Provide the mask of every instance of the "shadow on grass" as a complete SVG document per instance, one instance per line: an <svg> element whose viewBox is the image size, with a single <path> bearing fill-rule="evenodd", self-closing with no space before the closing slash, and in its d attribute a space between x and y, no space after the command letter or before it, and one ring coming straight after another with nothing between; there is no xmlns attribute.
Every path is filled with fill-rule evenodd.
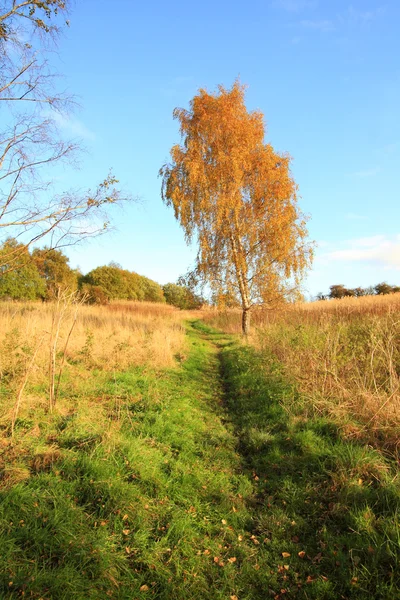
<svg viewBox="0 0 400 600"><path fill-rule="evenodd" d="M340 431L327 417L305 417L304 399L296 395L296 390L281 377L278 366L249 347L230 346L220 351L220 364L225 392L225 404L236 434L244 469L254 481L257 491L253 499L253 534L269 545L269 572L281 572L281 591L274 597L335 598L400 598L399 562L400 556L399 535L399 485L392 467L377 450L343 440ZM254 578L264 579L257 573Z"/></svg>

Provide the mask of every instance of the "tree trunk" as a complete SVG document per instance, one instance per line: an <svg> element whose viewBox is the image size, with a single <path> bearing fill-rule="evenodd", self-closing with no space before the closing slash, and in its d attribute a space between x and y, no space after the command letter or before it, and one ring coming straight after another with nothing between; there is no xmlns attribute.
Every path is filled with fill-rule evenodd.
<svg viewBox="0 0 400 600"><path fill-rule="evenodd" d="M250 330L250 314L249 309L244 308L242 314L242 331L243 335L247 336Z"/></svg>

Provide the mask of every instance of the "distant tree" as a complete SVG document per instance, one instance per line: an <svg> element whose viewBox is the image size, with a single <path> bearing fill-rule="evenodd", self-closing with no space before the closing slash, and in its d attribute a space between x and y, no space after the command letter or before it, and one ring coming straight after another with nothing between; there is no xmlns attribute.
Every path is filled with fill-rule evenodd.
<svg viewBox="0 0 400 600"><path fill-rule="evenodd" d="M199 244L194 277L201 281L207 281L215 294L233 294L239 299L242 310L242 331L246 334L249 330L250 309L255 305L266 303L285 297L286 289L298 286L302 274L309 265L312 253L307 240L306 220L297 206L297 187L290 173L290 160L288 156L275 152L271 145L264 143L265 130L263 114L259 111L247 112L244 100L244 88L237 81L229 91L220 85L217 93L213 94L203 89L192 99L189 110L175 109L173 117L179 120L183 145L174 145L171 151L172 162L161 169L163 200L174 208L175 216L183 227L187 242L197 237Z"/></svg>
<svg viewBox="0 0 400 600"><path fill-rule="evenodd" d="M62 251L45 247L42 249L34 249L32 253L32 260L38 269L40 276L44 279L46 286L46 299L54 299L57 295L58 291L63 291L68 289L72 291L77 289L77 273L70 268L68 257Z"/></svg>
<svg viewBox="0 0 400 600"><path fill-rule="evenodd" d="M80 284L82 288L86 284L102 290L103 297L109 301L115 299L127 299L128 297L126 282L119 268L108 266L102 266L94 269L81 278ZM90 288L86 288L87 291Z"/></svg>
<svg viewBox="0 0 400 600"><path fill-rule="evenodd" d="M36 265L26 248L15 240L11 238L3 243L0 248L0 298L4 299L21 300L34 300L45 297L46 292L46 287L45 280L41 277ZM20 256L19 266L18 270L8 269L7 258L11 255L13 251L18 251Z"/></svg>
<svg viewBox="0 0 400 600"><path fill-rule="evenodd" d="M378 295L384 295L388 294L393 293L393 286L390 285L385 282L382 282L374 286L375 293Z"/></svg>
<svg viewBox="0 0 400 600"><path fill-rule="evenodd" d="M108 265L95 268L86 275L80 278L79 284L82 291L92 297L94 303L102 303L102 299L106 302L118 299L158 302L165 302L162 286L148 278L121 268L114 263Z"/></svg>
<svg viewBox="0 0 400 600"><path fill-rule="evenodd" d="M353 289L354 294L353 295L357 297L361 297L367 295L367 290L363 288L359 287Z"/></svg>
<svg viewBox="0 0 400 600"><path fill-rule="evenodd" d="M165 299L162 288L159 284L152 280L146 277L142 277L143 282L144 296L144 301L165 303Z"/></svg>
<svg viewBox="0 0 400 600"><path fill-rule="evenodd" d="M185 286L172 283L168 283L162 287L165 299L167 303L181 309L190 310L200 308L204 303L204 299L197 295L189 288Z"/></svg>
<svg viewBox="0 0 400 600"><path fill-rule="evenodd" d="M323 292L319 292L316 296L316 300L318 301L322 301L327 300L328 296L327 295L322 293Z"/></svg>
<svg viewBox="0 0 400 600"><path fill-rule="evenodd" d="M138 275L137 273L126 270L121 270L121 274L125 282L127 297L127 299L131 300L142 301L145 299L145 283L142 276Z"/></svg>
<svg viewBox="0 0 400 600"><path fill-rule="evenodd" d="M348 291L343 284L337 284L330 286L330 290L329 297L332 299L339 299L344 297L348 295Z"/></svg>
<svg viewBox="0 0 400 600"><path fill-rule="evenodd" d="M163 285L163 291L165 299L167 303L181 309L186 309L187 299L186 287L182 286L172 283L167 284Z"/></svg>
<svg viewBox="0 0 400 600"><path fill-rule="evenodd" d="M83 283L80 288L80 296L85 302L89 304L100 305L105 305L109 303L109 298L101 286L92 285L87 283Z"/></svg>

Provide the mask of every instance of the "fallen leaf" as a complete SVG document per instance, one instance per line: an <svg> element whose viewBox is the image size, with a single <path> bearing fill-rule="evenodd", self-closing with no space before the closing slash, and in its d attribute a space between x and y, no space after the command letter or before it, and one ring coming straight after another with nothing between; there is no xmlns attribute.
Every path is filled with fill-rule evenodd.
<svg viewBox="0 0 400 600"><path fill-rule="evenodd" d="M130 547L126 547L125 550L127 554L130 554L131 550Z"/></svg>
<svg viewBox="0 0 400 600"><path fill-rule="evenodd" d="M259 545L260 542L258 540L255 535L252 535L250 539L252 540L255 545Z"/></svg>
<svg viewBox="0 0 400 600"><path fill-rule="evenodd" d="M127 520L129 517L126 513L122 518L122 520Z"/></svg>
<svg viewBox="0 0 400 600"><path fill-rule="evenodd" d="M300 551L299 553L298 551L298 555L300 558L304 558L306 554L306 552L304 551Z"/></svg>
<svg viewBox="0 0 400 600"><path fill-rule="evenodd" d="M145 585L143 585L140 587L140 591L147 591L149 590L149 586Z"/></svg>
<svg viewBox="0 0 400 600"><path fill-rule="evenodd" d="M283 558L287 558L291 556L291 554L287 552L283 552L281 553Z"/></svg>
<svg viewBox="0 0 400 600"><path fill-rule="evenodd" d="M130 529L125 529L121 532L125 535L128 535L130 533Z"/></svg>
<svg viewBox="0 0 400 600"><path fill-rule="evenodd" d="M234 563L238 560L237 559L236 557L232 557L228 559L228 562L233 563Z"/></svg>
<svg viewBox="0 0 400 600"><path fill-rule="evenodd" d="M228 522L224 519L222 519L221 523L222 521L222 524L226 525L227 523Z"/></svg>

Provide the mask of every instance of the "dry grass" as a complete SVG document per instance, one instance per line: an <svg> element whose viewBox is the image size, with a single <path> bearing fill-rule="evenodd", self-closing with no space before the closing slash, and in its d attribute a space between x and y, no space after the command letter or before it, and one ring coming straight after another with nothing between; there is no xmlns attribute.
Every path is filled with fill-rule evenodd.
<svg viewBox="0 0 400 600"><path fill-rule="evenodd" d="M47 405L51 409L57 398L59 373L68 378L72 389L76 377L83 379L91 377L90 373L95 369L103 371L122 371L132 366L145 365L150 368L170 367L176 364L176 358L185 354L185 331L183 325L185 313L166 305L150 303L121 302L102 307L79 305L68 302L57 304L3 302L0 306L0 418L5 426L9 421L13 432L15 420L28 412ZM51 391L50 375L53 371L53 395Z"/></svg>
<svg viewBox="0 0 400 600"><path fill-rule="evenodd" d="M103 369L124 368L128 366L147 363L154 367L172 366L175 354L181 351L184 344L183 313L169 306L149 303L137 303L131 302L99 307L93 306L83 306L79 307L76 325L69 341L67 351L67 362L84 360L89 364ZM56 305L39 303L0 303L0 371L3 376L13 376L24 370L25 364L45 331L50 336L53 309ZM72 305L68 309L61 325L59 347L61 351L66 341L75 309ZM38 353L37 366L48 361L48 340L45 339Z"/></svg>
<svg viewBox="0 0 400 600"><path fill-rule="evenodd" d="M277 357L284 366L285 375L296 382L298 387L309 400L313 409L331 414L340 422L350 437L358 437L372 443L398 451L400 447L400 293L386 296L373 296L293 305L274 311L253 311L253 329L250 342L264 352L265 356ZM230 333L240 332L240 311L232 311L220 313L210 311L205 314L205 321Z"/></svg>

